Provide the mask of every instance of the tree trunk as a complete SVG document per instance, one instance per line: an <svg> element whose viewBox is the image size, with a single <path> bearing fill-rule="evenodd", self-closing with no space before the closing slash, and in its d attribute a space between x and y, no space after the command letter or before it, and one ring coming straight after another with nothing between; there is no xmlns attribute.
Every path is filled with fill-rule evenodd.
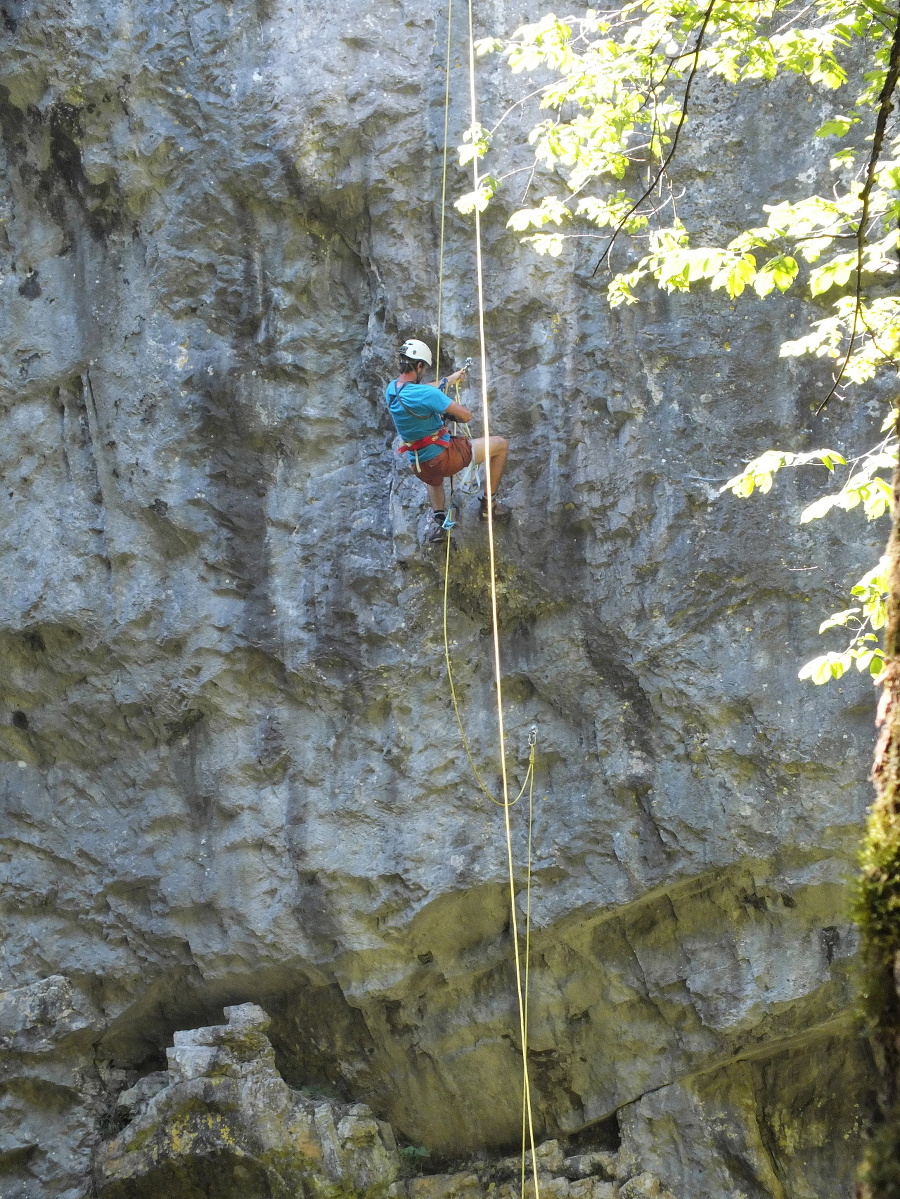
<svg viewBox="0 0 900 1199"><path fill-rule="evenodd" d="M888 546L891 583L885 639L886 672L876 721L880 730L872 772L877 794L869 814L861 858L861 872L855 895L855 915L861 931L862 982L861 993L863 1017L878 1067L877 1118L862 1166L857 1191L858 1199L900 1199L900 468L894 478L894 526Z"/></svg>

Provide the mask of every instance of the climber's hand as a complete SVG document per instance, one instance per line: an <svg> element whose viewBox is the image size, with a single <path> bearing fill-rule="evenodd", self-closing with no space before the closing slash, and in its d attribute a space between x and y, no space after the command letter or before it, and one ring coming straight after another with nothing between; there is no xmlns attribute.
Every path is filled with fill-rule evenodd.
<svg viewBox="0 0 900 1199"><path fill-rule="evenodd" d="M447 384L454 384L461 380L464 375L466 374L473 364L472 357L466 359L462 367L448 377Z"/></svg>

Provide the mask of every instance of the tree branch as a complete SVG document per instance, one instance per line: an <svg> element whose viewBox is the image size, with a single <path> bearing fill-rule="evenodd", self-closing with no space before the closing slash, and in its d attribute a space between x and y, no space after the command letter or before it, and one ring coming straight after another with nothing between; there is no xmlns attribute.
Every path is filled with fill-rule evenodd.
<svg viewBox="0 0 900 1199"><path fill-rule="evenodd" d="M888 118L893 107L893 96L900 74L900 15L895 22L893 37L885 80L878 99L878 110L873 139L872 149L868 161L864 185L861 194L861 212L855 236L857 253L854 311L848 348L832 387L816 411L817 416L836 393L845 374L856 343L862 308L862 282L863 262L871 196L884 140Z"/></svg>
<svg viewBox="0 0 900 1199"><path fill-rule="evenodd" d="M679 138L687 116L690 93L693 81L699 66L699 57L706 31L717 0L711 0L705 12L694 49L690 52L695 58L686 82L680 117L675 131L670 149L650 184L621 220L613 232L605 249L592 273L592 279L607 259L614 243L629 219L652 193L665 173L676 152Z"/></svg>

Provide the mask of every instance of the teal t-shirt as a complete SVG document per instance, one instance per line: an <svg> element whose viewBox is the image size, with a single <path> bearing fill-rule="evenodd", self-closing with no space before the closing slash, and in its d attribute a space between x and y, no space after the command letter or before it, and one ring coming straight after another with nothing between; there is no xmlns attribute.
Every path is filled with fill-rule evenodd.
<svg viewBox="0 0 900 1199"><path fill-rule="evenodd" d="M415 442L438 431L443 425L442 415L452 401L437 387L432 385L411 383L399 384L394 380L386 388L385 395L390 413L398 432L405 442ZM430 445L418 451L419 462L426 462L444 451L442 446ZM400 399L396 398L399 390Z"/></svg>

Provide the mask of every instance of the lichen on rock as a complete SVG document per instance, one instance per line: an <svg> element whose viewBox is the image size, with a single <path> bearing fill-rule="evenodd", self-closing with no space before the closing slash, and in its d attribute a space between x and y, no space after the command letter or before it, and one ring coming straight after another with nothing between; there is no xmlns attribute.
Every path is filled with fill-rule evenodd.
<svg viewBox="0 0 900 1199"><path fill-rule="evenodd" d="M250 1194L257 1185L276 1199L305 1194L327 1199L352 1194L364 1199L384 1199L399 1173L398 1150L389 1126L375 1120L366 1105L339 1105L311 1100L287 1086L276 1069L274 1052L265 1032L270 1020L260 1007L250 1003L226 1008L227 1024L176 1033L167 1074L136 1095L133 1087L118 1100L130 1119L120 1133L100 1147L95 1167L97 1192L104 1199L170 1194L173 1199L194 1194L194 1188L215 1186L217 1195Z"/></svg>
<svg viewBox="0 0 900 1199"><path fill-rule="evenodd" d="M286 1085L275 1067L274 1052L265 1033L270 1020L261 1008L250 1003L226 1008L227 1024L176 1032L166 1075L155 1074L119 1096L118 1106L128 1119L120 1133L102 1143L95 1158L95 1180L98 1199L150 1199L165 1194L171 1199L184 1199L213 1190L218 1199L293 1198L303 1194L318 1199L496 1199L522 1199L521 1177L525 1176L525 1199L533 1199L538 1191L547 1199L673 1199L651 1172L631 1170L616 1154L601 1151L567 1156L558 1139L537 1145L535 1155L537 1186L530 1152L519 1158L494 1160L484 1156L462 1171L402 1178L400 1154L390 1125L375 1119L367 1105L309 1099Z"/></svg>
<svg viewBox="0 0 900 1199"><path fill-rule="evenodd" d="M396 370L396 348L408 334L436 340L444 12L418 0L4 0L0 41L0 1190L16 1199L87 1199L95 1147L123 1172L156 1151L170 1173L207 1170L210 1188L252 1188L308 1168L298 1156L272 1164L265 1122L231 1126L242 1100L260 1087L312 1160L334 1145L327 1186L383 1185L353 1161L370 1162L369 1118L349 1109L363 1102L435 1168L506 1154L520 1135L520 1047L511 958L502 814L480 796L458 737L442 661L442 569L419 543L423 487L398 460L382 387ZM610 313L588 246L565 272L525 254L505 225L502 194L484 219L492 428L511 441L503 497L515 510L497 537L510 772L527 762L529 730L538 726L530 1026L536 1128L566 1146L566 1163L606 1151L679 1196L838 1199L848 1185L867 1101L868 1050L851 1033L853 935L845 892L867 795L871 688L850 675L814 703L797 674L837 584L877 557L878 530L818 543L762 502L745 506L718 498L719 483L792 427L814 440L863 445L880 420L863 405L809 415L810 382L795 361L777 358L784 326L804 311L777 297L734 313L703 296L654 296L645 305ZM758 197L814 176L830 149L814 135L823 101L761 81L752 96L790 107L789 123L762 119L722 83L695 89L688 203L742 229ZM483 531L465 511L449 591L448 633L469 745L492 786L498 760ZM448 205L442 370L476 352L471 228ZM553 1187L600 1195L627 1178L568 1164ZM272 1016L268 1035L282 1083L255 1027L223 1025L222 1008L260 1004ZM478 36L509 30L528 16L513 0L480 7ZM511 99L490 61L480 62L486 121L498 119ZM784 481L785 511L812 499L808 475ZM464 89L452 89L451 139L469 125ZM515 860L521 865L528 828L512 813ZM171 1043L185 1029L231 1030ZM102 1175L108 1188L128 1188L127 1173Z"/></svg>

